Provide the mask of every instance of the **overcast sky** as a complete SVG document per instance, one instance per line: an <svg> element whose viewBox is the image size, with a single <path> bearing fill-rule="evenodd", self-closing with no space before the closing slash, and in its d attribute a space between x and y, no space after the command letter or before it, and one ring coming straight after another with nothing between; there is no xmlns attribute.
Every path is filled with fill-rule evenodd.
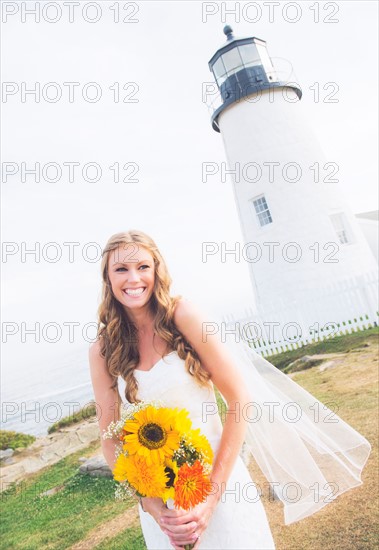
<svg viewBox="0 0 379 550"><path fill-rule="evenodd" d="M18 323L81 322L95 321L100 285L99 261L91 261L113 233L136 227L150 234L165 255L174 283L172 290L194 300L210 312L240 314L253 301L247 265L232 260L222 263L218 254L205 263L202 259L202 242L226 243L230 248L242 239L230 180L222 183L220 174L202 182L202 162L225 162L222 136L211 129L208 110L202 98L202 84L212 81L207 62L224 42L223 25L228 22L239 37L256 36L267 41L270 57L290 60L303 90L303 104L310 124L321 142L328 161L339 163L341 183L353 213L377 209L377 2L281 2L279 7L270 2L160 2L118 2L119 16L113 2L81 3L71 23L69 8L60 2L61 14L53 7L44 12L44 3L40 2L41 22L23 12L21 3L30 8L33 3L3 2L2 75L8 93L2 103L2 162L12 163L16 173L2 180L2 239L9 254L3 258L3 320ZM85 181L81 171L89 162L99 165L103 174L98 182ZM57 163L63 173L59 182L46 181L42 168L48 163ZM36 183L30 174L20 181L22 162L28 169L39 161L41 181ZM9 338L14 353L5 352L7 366L27 347L14 347L20 334ZM33 248L39 243L43 254L38 262L31 255L21 258L22 247ZM38 81L41 88L40 101L21 91L35 87ZM67 163L80 162L70 183ZM73 257L69 259L69 246L62 243L75 243ZM120 182L114 182L117 162L120 168ZM49 102L54 96L56 89L63 94L56 102ZM54 263L47 260L54 257L57 249L62 257ZM336 103L324 101L333 90ZM87 179L95 178L94 168L88 168ZM225 15L224 10L235 7L238 13ZM320 89L320 99L316 102L315 89ZM58 244L49 249L43 246L52 242ZM61 353L70 346L62 342ZM45 173L51 180L54 171ZM94 93L101 93L97 102Z"/></svg>

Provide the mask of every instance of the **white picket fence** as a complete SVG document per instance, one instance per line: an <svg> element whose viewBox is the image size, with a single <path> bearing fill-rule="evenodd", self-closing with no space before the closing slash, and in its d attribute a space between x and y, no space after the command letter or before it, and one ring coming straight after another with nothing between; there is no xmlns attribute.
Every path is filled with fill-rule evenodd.
<svg viewBox="0 0 379 550"><path fill-rule="evenodd" d="M338 283L331 284L321 289L316 289L312 295L299 296L287 304L281 299L266 305L257 312L250 310L245 310L245 316L236 320L233 315L227 315L222 318L225 331L234 331L261 355L268 356L301 347L307 344L366 329L379 324L378 279L378 270L364 275L351 277Z"/></svg>

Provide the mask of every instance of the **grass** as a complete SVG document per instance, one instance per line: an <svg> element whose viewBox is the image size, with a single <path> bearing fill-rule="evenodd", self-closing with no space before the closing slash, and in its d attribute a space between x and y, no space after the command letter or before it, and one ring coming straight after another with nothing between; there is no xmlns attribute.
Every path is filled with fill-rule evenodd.
<svg viewBox="0 0 379 550"><path fill-rule="evenodd" d="M124 550L128 549L133 550L146 550L146 546L144 540L140 526L134 528L130 528L123 531L115 537L106 539L101 543L93 548L96 550Z"/></svg>
<svg viewBox="0 0 379 550"><path fill-rule="evenodd" d="M317 368L302 371L293 375L293 379L364 436L372 444L372 451L362 473L363 484L341 495L333 502L312 516L289 526L283 526L282 504L276 501L272 502L266 497L263 501L277 546L277 550L322 550L343 550L352 548L362 550L370 550L379 547L378 505L379 495L377 480L378 476L378 368L377 363L378 355L376 346L365 347L366 342L377 342L377 329L368 332L366 339L363 334L353 335L344 342L340 341L329 346L325 341L324 353L338 352L350 350L343 363L334 368L320 372ZM254 480L264 487L266 481L254 460L250 470ZM302 353L311 354L308 347ZM361 352L357 353L357 347L361 347Z"/></svg>
<svg viewBox="0 0 379 550"><path fill-rule="evenodd" d="M285 353L287 364L303 354L324 353L351 351L344 361L335 368L319 372L319 368L312 368L293 374L293 379L334 411L369 440L372 445L372 452L362 474L363 484L340 496L333 502L312 516L289 526L283 525L283 507L280 502L270 500L264 493L262 499L278 550L344 550L352 548L360 550L370 550L378 547L378 516L377 512L378 492L377 483L378 471L378 427L377 414L378 392L374 342L378 341L378 328L342 337L315 344ZM48 467L2 494L0 550L34 550L42 548L49 550L64 550L85 539L105 525L106 536L89 548L97 550L146 550L140 527L128 522L122 530L107 531L109 523L117 517L123 518L125 513L133 507L134 501L120 502L114 500L115 483L112 479L98 478L78 474L79 457L100 451L99 442L95 442L86 449L70 455L54 465ZM267 486L267 481L253 460L250 469L253 480L262 487ZM55 487L62 489L52 496L41 496L42 492ZM279 355L268 359L276 365ZM222 411L225 406L218 395L218 402Z"/></svg>
<svg viewBox="0 0 379 550"><path fill-rule="evenodd" d="M91 417L96 416L97 410L95 402L91 401L84 407L79 410L71 415L64 417L58 421L52 424L48 429L48 434L58 431L60 428L69 426L80 422Z"/></svg>
<svg viewBox="0 0 379 550"><path fill-rule="evenodd" d="M276 550L345 550L349 549L370 550L379 547L378 530L378 490L377 486L378 468L378 438L377 405L378 401L377 366L372 348L366 356L367 343L375 344L378 340L378 328L362 333L339 337L338 342L330 340L304 347L298 355L295 350L286 354L288 363L305 354L351 352L344 363L335 368L321 372L316 368L302 371L293 375L293 379L325 404L329 404L331 409L368 439L372 446L372 451L362 475L363 484L340 496L333 502L312 516L289 526L283 525L283 505L277 501L269 500L268 495L264 493L262 498L276 545ZM126 532L96 548L98 550L129 548L139 550L141 541L140 531L136 530L135 539L130 546L125 543ZM250 469L253 478L262 488L267 486L267 481L253 460ZM215 391L220 412L225 411L225 405L217 391ZM276 364L276 356L270 358L271 363Z"/></svg>
<svg viewBox="0 0 379 550"><path fill-rule="evenodd" d="M2 494L1 505L1 528L0 549L5 550L12 549L33 550L41 548L52 550L64 550L85 537L93 528L113 518L134 504L133 500L122 502L114 500L114 489L116 484L112 479L92 477L78 473L79 459L86 452L80 451L66 457L55 464L42 470L17 485L14 485ZM41 493L55 487L63 487L60 491L50 496L41 496ZM98 441L86 449L87 454L99 448Z"/></svg>
<svg viewBox="0 0 379 550"><path fill-rule="evenodd" d="M372 343L378 345L379 327L373 327L369 329L331 338L316 342L277 354L265 357L280 370L284 370L290 363L305 355L311 355L327 353L345 353L356 350L368 343Z"/></svg>

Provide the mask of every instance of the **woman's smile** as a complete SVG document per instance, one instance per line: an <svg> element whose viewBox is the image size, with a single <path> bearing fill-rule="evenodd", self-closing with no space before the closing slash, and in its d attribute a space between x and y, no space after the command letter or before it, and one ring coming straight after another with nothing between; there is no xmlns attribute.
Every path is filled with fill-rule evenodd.
<svg viewBox="0 0 379 550"><path fill-rule="evenodd" d="M129 296L135 298L137 298L143 294L146 289L146 287L140 287L136 288L129 288L123 289L123 292Z"/></svg>

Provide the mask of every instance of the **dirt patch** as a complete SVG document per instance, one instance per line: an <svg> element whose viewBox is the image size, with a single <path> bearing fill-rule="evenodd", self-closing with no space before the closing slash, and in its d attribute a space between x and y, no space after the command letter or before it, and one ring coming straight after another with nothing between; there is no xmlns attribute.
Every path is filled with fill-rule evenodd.
<svg viewBox="0 0 379 550"><path fill-rule="evenodd" d="M69 550L91 550L108 538L113 538L126 529L127 528L139 526L139 519L138 506L136 505L123 513L108 521L96 527L88 534L86 538L70 547Z"/></svg>
<svg viewBox="0 0 379 550"><path fill-rule="evenodd" d="M362 346L360 350L346 352L338 359L339 363L332 368L320 370L321 366L288 375L295 381L325 404L339 402L337 414L370 441L372 450L362 473L362 484L338 496L335 500L313 515L291 525L283 525L283 504L268 498L268 489L263 495L263 499L276 545L277 550L344 550L348 548L356 548L360 550L371 550L378 547L377 531L378 473L378 432L377 413L378 349L376 345ZM252 461L250 468L253 479L264 489L268 482L256 463Z"/></svg>

